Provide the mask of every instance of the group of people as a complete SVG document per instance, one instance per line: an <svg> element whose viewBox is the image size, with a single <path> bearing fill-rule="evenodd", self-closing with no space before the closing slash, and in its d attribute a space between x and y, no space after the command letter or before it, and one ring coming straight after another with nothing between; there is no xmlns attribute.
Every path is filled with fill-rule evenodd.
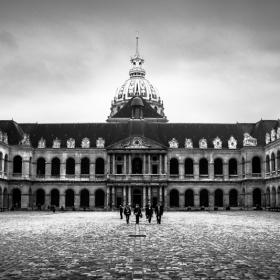
<svg viewBox="0 0 280 280"><path fill-rule="evenodd" d="M163 214L163 206L159 202L153 210L151 203L148 203L148 204L145 209L145 216L149 223L151 223L152 218L155 211L157 222L157 224L161 224L161 218ZM128 203L125 208L121 205L119 206L120 214L120 219L123 219L123 213L126 218L127 225L129 222L130 217L132 213L131 207ZM139 219L143 217L141 209L138 204L136 204L133 212L135 216L136 220L136 224L139 224Z"/></svg>

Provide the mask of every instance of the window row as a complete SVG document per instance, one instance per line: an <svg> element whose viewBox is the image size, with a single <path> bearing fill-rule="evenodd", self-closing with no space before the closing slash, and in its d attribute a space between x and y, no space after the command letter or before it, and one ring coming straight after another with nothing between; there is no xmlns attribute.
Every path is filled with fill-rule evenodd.
<svg viewBox="0 0 280 280"><path fill-rule="evenodd" d="M280 167L280 151L277 152L277 156L276 158L274 153L271 154L271 156L267 155L266 158L266 171L267 173L274 172L276 171L276 167L279 171ZM276 165L277 163L277 167Z"/></svg>
<svg viewBox="0 0 280 280"><path fill-rule="evenodd" d="M0 172L4 171L5 174L7 172L8 160L8 155L6 154L4 158L2 152L0 152Z"/></svg>

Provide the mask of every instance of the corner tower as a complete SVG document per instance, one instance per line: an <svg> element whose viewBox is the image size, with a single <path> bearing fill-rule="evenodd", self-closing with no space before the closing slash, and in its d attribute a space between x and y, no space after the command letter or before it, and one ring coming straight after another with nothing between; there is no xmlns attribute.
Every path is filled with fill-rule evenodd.
<svg viewBox="0 0 280 280"><path fill-rule="evenodd" d="M124 82L122 86L119 89L118 87L115 95L114 100L112 100L110 117L109 115L108 119L109 119L115 116L120 109L126 105L129 100L135 96L139 96L143 98L157 113L163 117L165 117L164 110L163 102L160 97L157 89L145 78L146 72L142 67L144 60L139 53L139 47L138 42L139 38L137 34L136 41L136 49L135 56L131 57L132 69L130 69L129 74L130 78Z"/></svg>

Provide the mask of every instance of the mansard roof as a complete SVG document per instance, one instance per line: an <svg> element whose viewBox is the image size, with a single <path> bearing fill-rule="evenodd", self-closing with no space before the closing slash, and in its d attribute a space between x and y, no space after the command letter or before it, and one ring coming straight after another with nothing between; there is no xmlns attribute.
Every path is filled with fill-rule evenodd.
<svg viewBox="0 0 280 280"><path fill-rule="evenodd" d="M0 120L0 129L1 129L3 133L7 133L9 143L16 144L17 144L22 140L24 132L19 124L12 120Z"/></svg>

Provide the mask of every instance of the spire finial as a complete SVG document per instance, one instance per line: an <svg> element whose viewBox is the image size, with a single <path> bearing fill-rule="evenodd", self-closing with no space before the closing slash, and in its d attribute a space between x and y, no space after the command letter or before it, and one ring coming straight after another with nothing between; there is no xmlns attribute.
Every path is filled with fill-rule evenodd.
<svg viewBox="0 0 280 280"><path fill-rule="evenodd" d="M139 36L138 31L136 31L136 55L140 55L139 54L138 42Z"/></svg>

